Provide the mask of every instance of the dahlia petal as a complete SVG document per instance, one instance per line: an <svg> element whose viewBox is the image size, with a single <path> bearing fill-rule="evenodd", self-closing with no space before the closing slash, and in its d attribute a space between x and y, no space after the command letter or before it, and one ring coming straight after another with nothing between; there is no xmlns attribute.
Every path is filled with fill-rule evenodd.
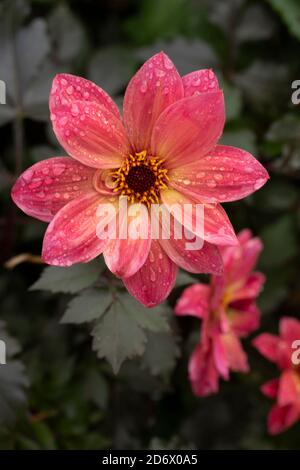
<svg viewBox="0 0 300 470"><path fill-rule="evenodd" d="M262 241L257 237L241 243L238 248L227 247L229 248L223 248L222 252L225 271L227 273L226 278L227 283L233 285L235 284L240 285L241 281L247 282L247 280L251 274L257 262L257 260L263 248ZM239 235L238 240L240 241Z"/></svg>
<svg viewBox="0 0 300 470"><path fill-rule="evenodd" d="M125 286L131 295L132 295L142 304L147 307L153 307L157 305L167 298L175 283L176 279L177 267L165 253L158 242L156 240L152 240L151 246L147 260L138 272L132 276L123 279Z"/></svg>
<svg viewBox="0 0 300 470"><path fill-rule="evenodd" d="M218 145L206 155L187 165L183 161L183 165L169 172L170 183L172 187L200 201L209 202L223 202L234 201L245 197L257 190L264 185L269 177L267 172L263 166L249 153L243 150L233 147Z"/></svg>
<svg viewBox="0 0 300 470"><path fill-rule="evenodd" d="M253 343L254 347L266 358L272 362L276 362L278 358L278 352L279 344L280 340L279 337L268 333L263 333L254 338Z"/></svg>
<svg viewBox="0 0 300 470"><path fill-rule="evenodd" d="M300 412L297 407L288 405L284 406L280 406L276 404L272 407L270 412L268 416L268 430L271 435L275 435L279 434L284 431L290 427L298 420L300 416Z"/></svg>
<svg viewBox="0 0 300 470"><path fill-rule="evenodd" d="M109 269L117 276L122 278L133 276L144 264L148 256L151 244L149 219L147 210L145 206L141 207L146 210L140 212L134 217L127 218L127 212L122 215L120 210L119 215L119 229L126 230L127 237L123 239L120 238L110 241L103 254L106 263ZM136 238L130 235L130 231L126 229L126 225L130 225L131 222L135 223L144 228L148 226L147 233L147 238L143 238L142 234Z"/></svg>
<svg viewBox="0 0 300 470"><path fill-rule="evenodd" d="M130 81L126 90L124 100L124 120L127 132L132 145L136 151L150 150L149 145L153 127L160 114L171 104L184 97L181 78L171 60L162 52L155 55L148 60L144 64Z"/></svg>
<svg viewBox="0 0 300 470"><path fill-rule="evenodd" d="M217 393L219 388L219 375L215 366L214 359L213 355L210 349L204 348L201 343L200 343L193 352L189 362L189 377L193 391L195 395L201 397L206 396Z"/></svg>
<svg viewBox="0 0 300 470"><path fill-rule="evenodd" d="M200 159L214 148L223 130L225 118L224 103L223 93L220 91L202 94L197 96L187 97L171 105L160 115L155 124L151 140L151 147L153 155L159 156L164 159L166 168L171 169L186 165Z"/></svg>
<svg viewBox="0 0 300 470"><path fill-rule="evenodd" d="M108 240L98 238L96 231L99 218L96 213L100 203L107 203L107 199L94 192L88 193L70 202L59 211L49 225L45 235L43 244L42 257L45 262L52 265L63 266L68 266L77 263L90 261L103 252Z"/></svg>
<svg viewBox="0 0 300 470"><path fill-rule="evenodd" d="M269 398L274 399L278 398L277 397L278 392L279 388L279 379L272 379L261 386L261 392L266 396Z"/></svg>
<svg viewBox="0 0 300 470"><path fill-rule="evenodd" d="M259 328L260 320L260 313L258 309L252 301L247 308L248 309L239 310L235 304L233 310L230 309L230 322L232 330L238 337L246 337L252 332Z"/></svg>
<svg viewBox="0 0 300 470"><path fill-rule="evenodd" d="M94 83L84 78L69 74L62 73L55 76L50 93L50 108L51 112L55 112L56 108L60 103L64 104L71 103L71 104L77 101L85 101L87 104L93 102L103 106L118 118L121 118L118 107L108 94L101 88Z"/></svg>
<svg viewBox="0 0 300 470"><path fill-rule="evenodd" d="M223 335L219 332L215 332L213 335L213 351L216 368L218 372L223 378L223 379L228 380L229 378L229 363L226 350L222 338Z"/></svg>
<svg viewBox="0 0 300 470"><path fill-rule="evenodd" d="M224 209L219 205L204 204L204 215L199 209L201 209L201 204L197 204L190 198L173 189L169 189L161 191L161 197L163 202L166 207L172 214L179 223L183 223L187 230L204 240L212 244L219 245L237 245L238 241L231 224Z"/></svg>
<svg viewBox="0 0 300 470"><path fill-rule="evenodd" d="M280 337L288 344L289 348L295 340L300 340L300 321L295 318L289 317L285 317L280 320Z"/></svg>
<svg viewBox="0 0 300 470"><path fill-rule="evenodd" d="M300 407L300 390L299 388L300 384L300 380L296 372L291 370L285 370L281 375L279 382L278 403L280 406L291 405L299 403L299 409Z"/></svg>
<svg viewBox="0 0 300 470"><path fill-rule="evenodd" d="M230 369L237 372L249 372L249 367L247 357L243 349L240 341L234 333L230 332L229 333L223 334L220 339L222 341L229 365Z"/></svg>
<svg viewBox="0 0 300 470"><path fill-rule="evenodd" d="M232 295L232 301L235 301L243 299L252 299L257 298L261 291L265 280L265 274L258 272L254 272L249 276L244 285L237 288Z"/></svg>
<svg viewBox="0 0 300 470"><path fill-rule="evenodd" d="M81 196L87 192L92 191L92 182L94 170L68 157L54 157L37 163L25 171L17 180L12 189L12 198L16 205L25 213L40 220L47 222L51 221L56 213L65 205L72 200Z"/></svg>
<svg viewBox="0 0 300 470"><path fill-rule="evenodd" d="M204 284L198 283L186 288L178 300L175 307L175 311L176 315L190 315L199 318L203 319L209 316L209 303L210 295L211 291L210 286Z"/></svg>
<svg viewBox="0 0 300 470"><path fill-rule="evenodd" d="M116 116L104 106L95 102L76 101L71 103L60 101L59 104L53 105L51 111L51 118L55 134L60 143L71 156L88 166L96 168L114 168L120 166L124 157L128 155L130 151L129 146L124 127L120 119Z"/></svg>
<svg viewBox="0 0 300 470"><path fill-rule="evenodd" d="M184 90L184 94L186 97L189 96L198 95L199 93L203 93L215 91L219 89L219 86L217 78L213 71L210 69L200 69L202 70L195 71L183 76L182 79Z"/></svg>
<svg viewBox="0 0 300 470"><path fill-rule="evenodd" d="M221 274L223 271L223 265L222 258L217 247L198 238L178 223L174 217L170 217L170 228L167 232L168 237L160 239L160 243L167 255L180 267L188 272L197 273L206 273ZM182 235L181 238L176 239L176 234L177 230ZM164 225L162 221L163 229L164 234Z"/></svg>

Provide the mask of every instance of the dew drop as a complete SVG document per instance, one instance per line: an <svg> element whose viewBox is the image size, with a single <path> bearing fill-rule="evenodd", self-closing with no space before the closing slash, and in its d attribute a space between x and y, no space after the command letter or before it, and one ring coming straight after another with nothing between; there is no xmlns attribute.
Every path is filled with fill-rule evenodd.
<svg viewBox="0 0 300 470"><path fill-rule="evenodd" d="M160 77L164 77L166 73L166 72L160 69L155 69L155 75L160 78Z"/></svg>
<svg viewBox="0 0 300 470"><path fill-rule="evenodd" d="M53 173L55 176L59 176L64 172L66 167L65 166L64 164L59 164L61 165L55 165L53 168Z"/></svg>
<svg viewBox="0 0 300 470"><path fill-rule="evenodd" d="M79 113L79 109L77 104L75 103L73 103L71 107L71 113L73 116L77 116Z"/></svg>
<svg viewBox="0 0 300 470"><path fill-rule="evenodd" d="M27 183L30 182L34 174L34 171L30 169L28 170L23 174L23 178Z"/></svg>
<svg viewBox="0 0 300 470"><path fill-rule="evenodd" d="M141 86L140 89L141 93L146 93L147 89L147 82L145 81L143 81Z"/></svg>
<svg viewBox="0 0 300 470"><path fill-rule="evenodd" d="M67 87L66 91L68 95L72 95L73 91L74 91L74 87L71 85Z"/></svg>

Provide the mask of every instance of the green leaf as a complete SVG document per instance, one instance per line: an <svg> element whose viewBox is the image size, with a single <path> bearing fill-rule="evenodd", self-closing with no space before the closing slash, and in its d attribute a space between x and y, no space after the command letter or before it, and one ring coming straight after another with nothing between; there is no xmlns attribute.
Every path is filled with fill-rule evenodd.
<svg viewBox="0 0 300 470"><path fill-rule="evenodd" d="M180 32L184 25L186 16L187 8L185 0L145 0L140 3L140 10L136 16L131 16L125 24L125 28L128 35L138 44L143 44L151 42L158 38L172 37Z"/></svg>
<svg viewBox="0 0 300 470"><path fill-rule="evenodd" d="M163 304L154 308L148 309L144 307L128 294L125 293L119 296L119 301L122 307L128 316L133 320L142 328L155 332L161 332L169 330L169 325L167 319L167 310L166 305Z"/></svg>
<svg viewBox="0 0 300 470"><path fill-rule="evenodd" d="M45 21L40 18L36 18L27 26L23 28L18 32L16 40L16 59L18 63L18 68L20 75L19 79L23 92L26 90L32 79L36 77L45 59L50 52L50 45L47 32L47 26Z"/></svg>
<svg viewBox="0 0 300 470"><path fill-rule="evenodd" d="M279 210L284 211L292 209L297 202L299 196L296 187L291 182L287 181L277 178L272 178L272 183L266 185L259 191L255 193L252 197L253 206L263 208L265 212L268 210L274 212Z"/></svg>
<svg viewBox="0 0 300 470"><path fill-rule="evenodd" d="M288 28L291 34L293 34L296 38L300 40L300 5L298 0L268 0L268 1L281 17L284 22Z"/></svg>
<svg viewBox="0 0 300 470"><path fill-rule="evenodd" d="M32 428L37 440L41 447L41 449L49 450L53 450L57 449L57 448L54 436L51 430L48 425L44 422L34 422L36 423L32 423Z"/></svg>
<svg viewBox="0 0 300 470"><path fill-rule="evenodd" d="M294 219L289 214L274 223L267 226L261 234L264 245L264 250L261 257L261 266L268 268L273 268L279 266L297 254L298 250L298 243L296 233L296 228Z"/></svg>
<svg viewBox="0 0 300 470"><path fill-rule="evenodd" d="M91 369L87 375L84 388L84 392L87 399L91 400L93 402L101 409L105 409L108 403L109 395L108 385L102 374L100 374L98 370Z"/></svg>
<svg viewBox="0 0 300 470"><path fill-rule="evenodd" d="M180 353L176 340L171 334L163 333L159 333L147 332L147 343L145 352L142 358L143 367L148 368L153 375L163 374L172 371L176 364L176 359L179 357Z"/></svg>
<svg viewBox="0 0 300 470"><path fill-rule="evenodd" d="M91 289L84 291L78 296L71 300L64 315L61 320L62 323L69 323L78 324L95 320L102 316L111 303L112 299L111 293L108 291L97 289Z"/></svg>
<svg viewBox="0 0 300 470"><path fill-rule="evenodd" d="M34 283L29 290L43 290L55 293L61 292L64 293L75 293L92 285L98 278L103 268L103 263L98 259L86 264L79 264L68 267L57 267L51 266L45 268L39 280Z"/></svg>
<svg viewBox="0 0 300 470"><path fill-rule="evenodd" d="M124 312L119 302L115 302L103 318L97 323L92 332L93 340L92 348L96 351L99 358L106 358L111 365L115 374L117 374L124 360L144 353L146 341L146 337L143 331L132 317Z"/></svg>
<svg viewBox="0 0 300 470"><path fill-rule="evenodd" d="M276 142L283 142L283 143L287 141L292 142L299 142L300 138L300 120L299 116L291 113L286 114L278 120L273 123L269 129L266 136L269 141Z"/></svg>
<svg viewBox="0 0 300 470"><path fill-rule="evenodd" d="M14 337L10 335L6 328L6 325L4 321L0 320L0 339L5 342L6 348L6 356L10 358L11 358L20 352L21 348L19 343L18 342Z"/></svg>
<svg viewBox="0 0 300 470"><path fill-rule="evenodd" d="M289 99L290 89L290 80L288 67L282 63L269 62L257 60L244 70L236 75L235 82L245 94L248 100L265 112L271 109L275 106L278 106L278 102ZM265 108L269 105L268 109Z"/></svg>
<svg viewBox="0 0 300 470"><path fill-rule="evenodd" d="M122 91L131 77L135 70L136 63L136 59L128 49L120 46L110 46L101 49L94 54L91 60L88 71L88 75L91 80L99 85L110 94L114 95Z"/></svg>
<svg viewBox="0 0 300 470"><path fill-rule="evenodd" d="M37 76L32 80L24 93L23 102L24 113L29 119L49 122L49 106L48 104L51 87L54 76L59 72L59 68L54 66L50 61L46 61L41 68Z"/></svg>
<svg viewBox="0 0 300 470"><path fill-rule="evenodd" d="M197 279L190 274L183 270L179 270L176 280L176 287L184 286L190 284L197 282Z"/></svg>
<svg viewBox="0 0 300 470"><path fill-rule="evenodd" d="M5 342L6 350L6 364L0 364L0 426L10 426L15 420L17 415L17 411L26 404L26 398L25 389L29 386L28 381L24 366L20 361L14 359L14 356L20 352L20 345L7 331L5 323L1 320L0 325L0 340Z"/></svg>
<svg viewBox="0 0 300 470"><path fill-rule="evenodd" d="M257 4L253 4L248 7L242 15L238 23L236 33L236 37L239 42L250 41L254 41L265 40L269 39L272 35L274 31L274 22L271 17L268 11L264 7L263 5Z"/></svg>
<svg viewBox="0 0 300 470"><path fill-rule="evenodd" d="M0 426L11 424L16 418L16 411L26 404L26 398L25 389L29 385L24 366L20 361L14 360L8 360L7 364L3 365L0 365Z"/></svg>
<svg viewBox="0 0 300 470"><path fill-rule="evenodd" d="M81 24L66 4L60 4L54 9L49 18L49 32L56 60L62 63L64 63L72 61L78 57L86 44L87 40L85 32Z"/></svg>
<svg viewBox="0 0 300 470"><path fill-rule="evenodd" d="M256 144L256 139L255 135L252 130L248 129L239 129L241 130L229 131L225 131L221 139L220 143L224 145L228 145L237 147L242 148L255 155L257 151Z"/></svg>
<svg viewBox="0 0 300 470"><path fill-rule="evenodd" d="M236 87L232 86L227 83L221 82L221 88L222 88L224 92L226 111L226 118L228 121L237 118L240 114L242 106L242 98L240 90Z"/></svg>

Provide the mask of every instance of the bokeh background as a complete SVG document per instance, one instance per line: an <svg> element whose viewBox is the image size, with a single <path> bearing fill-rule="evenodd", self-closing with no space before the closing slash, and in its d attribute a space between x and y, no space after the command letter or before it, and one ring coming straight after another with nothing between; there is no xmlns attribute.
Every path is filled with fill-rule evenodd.
<svg viewBox="0 0 300 470"><path fill-rule="evenodd" d="M47 280L51 292L27 290L41 275L43 268L33 256L21 263L12 258L21 254L39 255L45 225L26 216L14 206L10 198L11 186L22 170L42 159L62 154L49 124L48 97L51 82L56 72L70 72L89 78L101 86L121 104L124 89L129 79L145 59L162 49L170 56L182 74L201 68L213 67L225 91L227 119L223 142L241 147L253 153L267 167L272 179L262 190L242 201L224 205L236 230L249 227L264 240L265 248L258 267L267 275L266 287L258 302L262 310L262 330L277 332L279 318L285 314L300 318L300 249L299 240L300 218L300 108L291 101L292 81L300 78L300 2L296 0L71 0L61 1L39 0L10 0L0 2L0 79L7 83L6 105L0 104L0 257L0 337L8 343L8 364L0 367L0 449L99 449L103 448L144 449L252 449L256 448L271 449L300 448L300 424L278 437L269 437L266 430L266 416L271 404L259 392L259 385L277 374L276 369L255 352L249 340L244 343L250 358L251 374L233 374L229 383L222 383L219 395L200 399L193 396L187 379L187 362L200 326L192 319L183 319L172 323L173 335L153 339L143 357L125 362L116 377L106 361L98 359L92 350L89 325L62 325L60 319L77 286L63 287L64 293L57 293L57 280ZM171 308L189 279L181 275L169 302Z"/></svg>

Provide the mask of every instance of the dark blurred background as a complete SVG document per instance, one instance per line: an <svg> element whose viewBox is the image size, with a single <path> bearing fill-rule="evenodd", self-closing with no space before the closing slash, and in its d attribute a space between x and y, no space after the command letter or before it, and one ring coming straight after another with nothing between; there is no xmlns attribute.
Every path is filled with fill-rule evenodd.
<svg viewBox="0 0 300 470"><path fill-rule="evenodd" d="M59 321L71 295L27 290L41 275L43 267L33 257L22 263L12 257L25 253L39 256L45 225L22 214L10 201L10 189L16 177L27 167L42 159L66 153L59 148L49 123L48 96L52 79L57 72L71 72L93 80L113 96L120 105L127 82L144 60L162 49L168 54L182 74L201 68L213 67L225 92L227 119L223 142L251 151L266 167L271 175L271 181L256 194L240 202L225 205L236 230L249 226L266 243L259 267L267 276L267 283L259 302L262 312L262 330L277 331L279 318L285 314L300 318L299 234L300 224L300 108L291 102L292 82L300 78L300 2L296 0L88 0L84 1L10 0L0 2L0 79L6 82L6 105L0 103L0 237L1 241L0 294L0 338L6 340L8 347L8 364L0 367L0 449L85 449L118 448L129 449L260 448L269 449L300 448L300 424L278 437L268 437L266 429L266 416L271 404L259 392L259 385L278 372L253 350L250 339L244 343L250 357L251 373L246 375L233 374L229 383L222 383L220 393L213 397L198 399L192 396L187 377L187 362L199 325L190 318L173 324L175 339L154 340L147 359L126 361L117 377L106 362L98 359L92 350L88 326L61 325ZM188 279L182 278L168 302L172 307Z"/></svg>

